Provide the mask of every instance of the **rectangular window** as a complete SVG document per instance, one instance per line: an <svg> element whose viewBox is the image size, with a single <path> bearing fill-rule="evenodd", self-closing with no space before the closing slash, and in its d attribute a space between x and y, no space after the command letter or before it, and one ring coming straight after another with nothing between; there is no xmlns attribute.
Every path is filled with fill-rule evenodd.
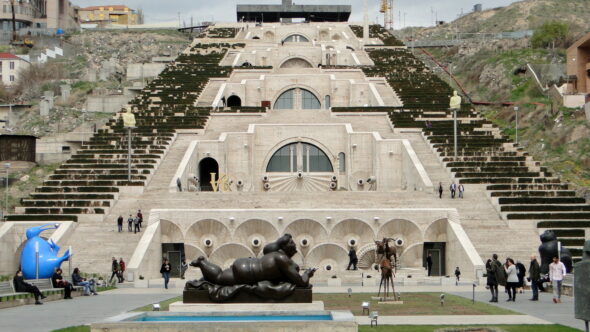
<svg viewBox="0 0 590 332"><path fill-rule="evenodd" d="M13 70L15 69L15 65L14 61L11 61L10 64L10 69Z"/></svg>
<svg viewBox="0 0 590 332"><path fill-rule="evenodd" d="M2 67L3 69L2 62L2 61L0 61L0 74L2 71Z"/></svg>
<svg viewBox="0 0 590 332"><path fill-rule="evenodd" d="M15 80L15 76L14 75L10 75L10 82L14 82Z"/></svg>

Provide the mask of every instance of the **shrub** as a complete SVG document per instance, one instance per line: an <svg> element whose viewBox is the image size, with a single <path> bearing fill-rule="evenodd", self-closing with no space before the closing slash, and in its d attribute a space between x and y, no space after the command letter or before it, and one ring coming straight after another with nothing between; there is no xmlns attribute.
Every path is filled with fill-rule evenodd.
<svg viewBox="0 0 590 332"><path fill-rule="evenodd" d="M569 25L566 23L555 21L551 21L543 24L535 31L531 40L532 45L534 48L559 47L566 47L569 43L569 39L571 39L569 35Z"/></svg>

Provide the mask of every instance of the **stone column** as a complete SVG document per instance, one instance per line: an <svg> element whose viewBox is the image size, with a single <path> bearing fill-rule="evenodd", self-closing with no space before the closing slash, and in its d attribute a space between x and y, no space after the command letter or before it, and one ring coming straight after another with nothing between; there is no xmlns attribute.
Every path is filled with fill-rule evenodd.
<svg viewBox="0 0 590 332"><path fill-rule="evenodd" d="M43 96L45 100L49 103L49 107L50 109L54 107L54 92L52 91L44 91L44 96Z"/></svg>
<svg viewBox="0 0 590 332"><path fill-rule="evenodd" d="M71 86L68 84L63 84L65 85L60 85L61 97L62 102L65 102L70 97L71 91Z"/></svg>
<svg viewBox="0 0 590 332"><path fill-rule="evenodd" d="M49 116L49 112L51 107L49 101L44 98L43 98L40 103L40 116L46 117Z"/></svg>

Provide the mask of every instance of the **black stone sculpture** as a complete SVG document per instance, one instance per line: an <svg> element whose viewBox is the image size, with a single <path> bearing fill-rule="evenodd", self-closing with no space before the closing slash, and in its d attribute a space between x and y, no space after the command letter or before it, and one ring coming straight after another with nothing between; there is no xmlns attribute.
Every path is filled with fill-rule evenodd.
<svg viewBox="0 0 590 332"><path fill-rule="evenodd" d="M574 286L575 312L575 318L585 321L585 328L587 332L589 330L590 312L590 240L585 242L583 257L583 260L575 265Z"/></svg>
<svg viewBox="0 0 590 332"><path fill-rule="evenodd" d="M263 250L264 255L260 258L238 258L228 269L223 270L218 266L208 261L202 256L191 262L190 265L201 269L203 276L200 280L194 280L186 283L183 298L183 303L312 303L312 293L309 281L316 269L308 269L300 275L300 267L291 259L297 252L296 246L290 234L285 234L276 241L265 246Z"/></svg>
<svg viewBox="0 0 590 332"><path fill-rule="evenodd" d="M554 257L560 256L561 262L565 265L567 272L571 272L573 264L571 252L566 248L562 248L560 255L559 256L558 249L558 243L557 238L554 232L550 230L546 230L540 237L542 243L539 248L539 252L541 257L541 266L540 270L543 275L549 273L549 264L551 264Z"/></svg>

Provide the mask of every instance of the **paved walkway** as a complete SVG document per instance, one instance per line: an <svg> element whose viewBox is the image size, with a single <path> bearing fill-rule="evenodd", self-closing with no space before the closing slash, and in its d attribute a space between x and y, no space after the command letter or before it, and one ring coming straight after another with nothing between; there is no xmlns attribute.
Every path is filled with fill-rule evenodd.
<svg viewBox="0 0 590 332"><path fill-rule="evenodd" d="M111 291L101 292L99 296L77 297L72 300L62 300L47 302L43 306L29 305L0 310L0 330L4 332L20 332L27 331L44 332L71 326L82 325L102 320L129 311L147 304L161 301L181 294L178 290L148 289L120 289Z"/></svg>
<svg viewBox="0 0 590 332"><path fill-rule="evenodd" d="M580 320L575 319L574 314L574 297L563 296L561 305L552 303L552 294L548 293L541 293L538 302L528 301L532 296L531 291L527 291L523 294L517 294L516 298L516 302L506 302L507 294L500 294L500 298L498 303L492 304L504 308L549 321L554 323L572 327L577 329L584 330L584 323ZM476 301L488 302L491 297L489 292L478 291L475 295ZM472 292L456 291L449 290L451 294L462 296L468 298L472 298Z"/></svg>

